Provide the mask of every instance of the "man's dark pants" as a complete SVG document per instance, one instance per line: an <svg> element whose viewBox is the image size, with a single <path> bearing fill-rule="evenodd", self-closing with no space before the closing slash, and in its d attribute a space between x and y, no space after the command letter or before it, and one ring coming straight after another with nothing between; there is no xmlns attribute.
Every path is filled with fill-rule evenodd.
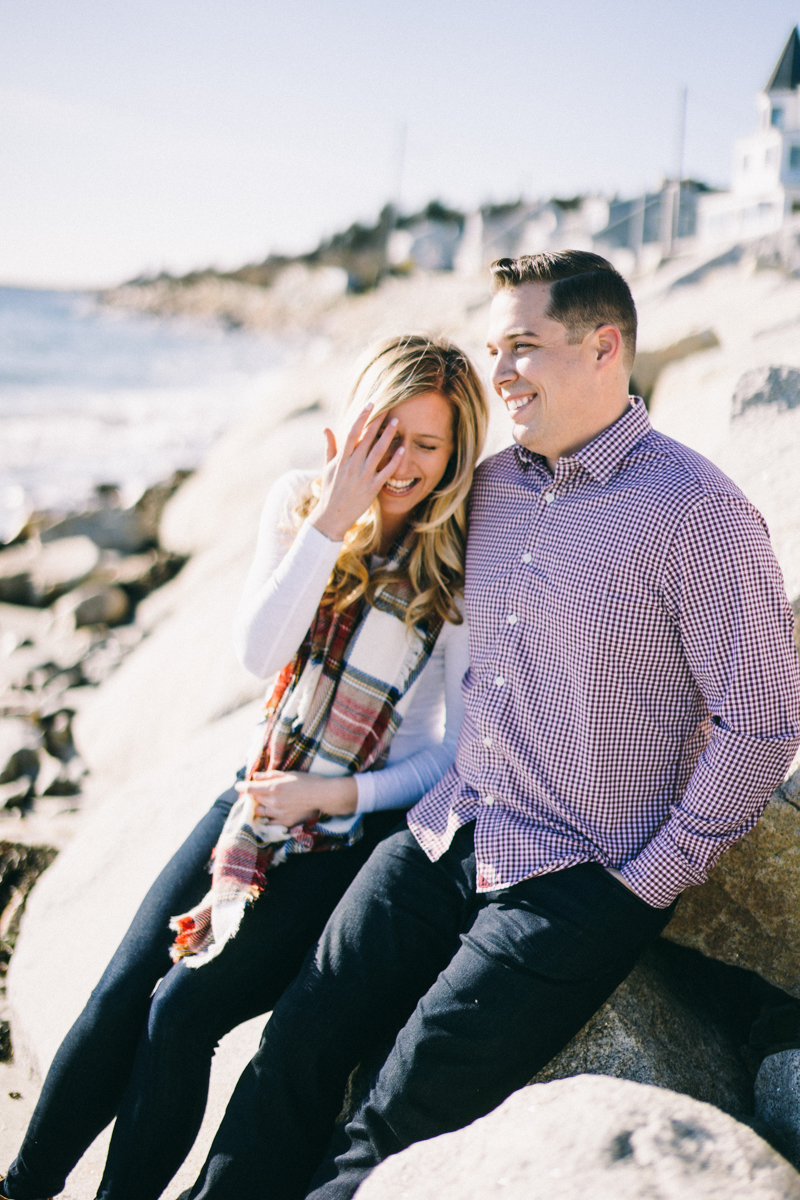
<svg viewBox="0 0 800 1200"><path fill-rule="evenodd" d="M461 1127L496 1107L508 1094L525 1084L585 1023L624 978L673 913L646 905L598 864L586 863L521 882L510 889L477 895L472 822L459 830L446 854L432 865L407 829L401 829L380 844L336 908L316 949L273 1013L256 1056L241 1077L192 1196L247 1200L298 1200L309 1191L315 1200L346 1200L379 1162L410 1144ZM333 1136L348 1076L357 1063L394 1037L394 1046L365 1102L344 1130Z"/></svg>

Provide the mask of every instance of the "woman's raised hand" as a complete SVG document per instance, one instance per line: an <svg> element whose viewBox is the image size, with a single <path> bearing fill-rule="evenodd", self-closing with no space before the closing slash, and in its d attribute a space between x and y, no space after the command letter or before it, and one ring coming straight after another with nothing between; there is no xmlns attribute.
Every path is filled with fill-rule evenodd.
<svg viewBox="0 0 800 1200"><path fill-rule="evenodd" d="M340 541L355 522L370 506L387 480L392 477L404 453L403 446L398 447L385 466L380 470L380 465L390 448L398 422L396 418L391 418L382 432L376 432L370 422L371 402L362 411L351 428L341 451L337 451L336 441L333 432L326 428L327 460L323 473L320 498L310 517L311 524L332 541Z"/></svg>

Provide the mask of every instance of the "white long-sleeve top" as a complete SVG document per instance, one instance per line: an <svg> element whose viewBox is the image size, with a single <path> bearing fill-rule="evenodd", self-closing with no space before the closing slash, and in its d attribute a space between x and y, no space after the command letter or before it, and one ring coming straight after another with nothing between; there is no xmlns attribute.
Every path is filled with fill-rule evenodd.
<svg viewBox="0 0 800 1200"><path fill-rule="evenodd" d="M306 521L295 535L285 532L285 515L314 474L308 471L291 471L282 476L269 491L261 516L255 555L234 622L234 646L241 665L261 679L270 679L293 658L311 624L343 543L333 542ZM431 788L453 762L464 709L460 683L469 665L467 625L445 622L433 651L420 676L406 716L391 743L386 767L356 775L358 813L409 806Z"/></svg>

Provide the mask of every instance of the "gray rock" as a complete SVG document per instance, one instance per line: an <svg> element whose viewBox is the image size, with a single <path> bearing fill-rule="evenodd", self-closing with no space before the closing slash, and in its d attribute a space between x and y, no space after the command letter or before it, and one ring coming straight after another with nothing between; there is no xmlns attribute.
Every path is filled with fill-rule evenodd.
<svg viewBox="0 0 800 1200"><path fill-rule="evenodd" d="M125 509L119 506L119 494L116 489L109 487L98 489L101 508L68 516L43 531L41 535L43 543L79 535L88 537L100 548L117 550L127 554L133 554L158 544L159 523L164 506L180 485L193 472L177 470L170 479L148 488L131 508Z"/></svg>
<svg viewBox="0 0 800 1200"><path fill-rule="evenodd" d="M149 526L135 509L110 508L71 515L42 532L42 542L49 543L78 535L88 537L101 549L115 549L125 553L135 553L152 544L153 533Z"/></svg>
<svg viewBox="0 0 800 1200"><path fill-rule="evenodd" d="M800 1175L753 1131L712 1106L666 1090L623 1080L588 1075L522 1088L491 1113L464 1129L417 1144L383 1162L360 1187L357 1200L541 1200L762 1200L799 1200Z"/></svg>
<svg viewBox="0 0 800 1200"><path fill-rule="evenodd" d="M796 998L800 996L800 770L775 792L757 826L724 855L703 886L686 889L663 937L721 961L749 969Z"/></svg>
<svg viewBox="0 0 800 1200"><path fill-rule="evenodd" d="M573 1040L533 1078L534 1084L581 1074L607 1075L670 1089L713 1104L734 1115L750 1114L753 1108L752 1081L738 1048L742 1032L725 1015L719 996L728 990L735 1005L737 980L711 978L702 959L663 942L652 947L631 974Z"/></svg>
<svg viewBox="0 0 800 1200"><path fill-rule="evenodd" d="M755 406L773 406L779 411L790 410L800 405L800 370L789 366L779 366L767 365L745 372L740 378L732 399L732 418L740 417L746 410Z"/></svg>
<svg viewBox="0 0 800 1200"><path fill-rule="evenodd" d="M639 350L636 355L631 383L631 391L647 400L651 396L657 380L663 369L671 363L676 362L703 351L717 347L721 344L716 334L711 328L691 334L661 349L654 351Z"/></svg>
<svg viewBox="0 0 800 1200"><path fill-rule="evenodd" d="M128 617L130 610L130 601L126 592L119 586L94 587L88 586L64 598L71 600L75 596L76 602L73 609L76 628L101 624L112 626L120 624Z"/></svg>
<svg viewBox="0 0 800 1200"><path fill-rule="evenodd" d="M755 1088L756 1115L775 1135L774 1140L786 1157L796 1166L800 1163L800 1050L791 1049L770 1055L764 1059L756 1077Z"/></svg>
<svg viewBox="0 0 800 1200"><path fill-rule="evenodd" d="M0 600L10 604L46 605L87 578L99 562L99 549L88 537L76 536L45 545L34 540L0 551Z"/></svg>

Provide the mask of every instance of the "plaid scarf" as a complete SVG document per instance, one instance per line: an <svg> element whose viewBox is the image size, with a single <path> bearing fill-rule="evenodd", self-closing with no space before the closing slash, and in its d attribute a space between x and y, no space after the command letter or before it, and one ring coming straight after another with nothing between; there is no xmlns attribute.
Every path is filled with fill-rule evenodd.
<svg viewBox="0 0 800 1200"><path fill-rule="evenodd" d="M338 777L384 766L392 739L401 723L422 670L430 656L442 626L440 617L409 631L404 617L415 592L405 577L382 586L371 605L363 597L338 614L330 606L321 607L297 654L279 675L266 704L262 749L248 772L248 779L265 770L304 771ZM171 951L173 961L192 956L189 966L199 966L218 954L236 933L247 906L265 889L267 871L285 861L290 854L342 849L361 837L362 818L356 815L297 825L291 829L262 820L249 821L250 799L243 793L232 807L214 853L211 891L194 909L169 923L177 935ZM415 535L410 534L386 562L390 570L404 566Z"/></svg>

